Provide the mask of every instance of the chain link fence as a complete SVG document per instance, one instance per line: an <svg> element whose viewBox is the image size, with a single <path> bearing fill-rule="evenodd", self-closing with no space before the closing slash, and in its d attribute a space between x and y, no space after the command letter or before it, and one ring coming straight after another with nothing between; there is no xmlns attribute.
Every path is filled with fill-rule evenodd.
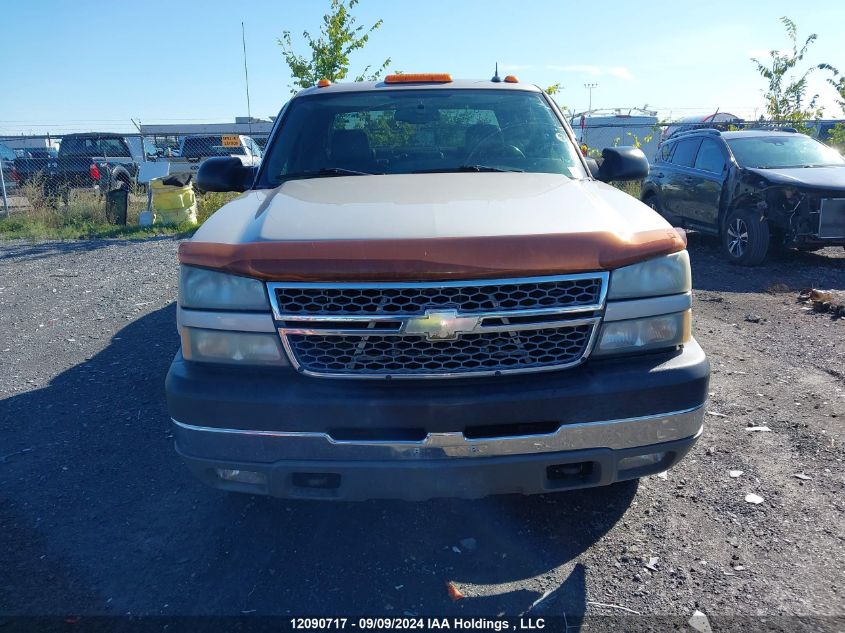
<svg viewBox="0 0 845 633"><path fill-rule="evenodd" d="M125 224L130 221L129 210L136 220L138 214L146 205L146 194L139 185L139 172L141 165L157 158L153 147L140 135L84 134L72 134L64 136L33 136L0 138L2 153L2 183L5 188L4 210L10 214L21 212L45 215L60 213L77 217L82 221L116 224Z"/></svg>
<svg viewBox="0 0 845 633"><path fill-rule="evenodd" d="M60 216L65 224L75 221L92 224L135 225L148 205L148 184L150 179L176 175L195 175L201 162L210 156L237 155L245 164L257 165L262 155L262 145L250 137L238 134L199 134L195 132L181 133L177 130L155 135L95 133L78 133L63 135L0 136L0 195L0 215L26 214L49 223Z"/></svg>
<svg viewBox="0 0 845 633"><path fill-rule="evenodd" d="M245 164L258 165L267 134L257 134L255 138L237 134L206 134L170 129L165 133L153 135L90 133L60 135L0 136L0 170L3 199L0 203L0 214L24 213L49 218L61 215L64 220L105 224L136 224L148 202L146 182L151 178L177 173L195 174L202 161L209 156L239 155ZM602 148L623 145L639 146L651 162L662 142L672 135L699 128L736 129L784 129L785 124L769 121L747 122L733 116L715 121L703 116L699 120L659 121L653 113L623 114L582 113L571 116L570 123L583 152L592 157L600 157ZM804 121L787 124L824 141L831 141L827 136L836 125L836 121Z"/></svg>

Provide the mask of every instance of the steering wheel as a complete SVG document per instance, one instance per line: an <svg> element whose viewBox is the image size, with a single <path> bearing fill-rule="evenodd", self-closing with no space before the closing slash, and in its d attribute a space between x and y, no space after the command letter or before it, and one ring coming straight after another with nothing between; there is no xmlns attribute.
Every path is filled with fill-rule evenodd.
<svg viewBox="0 0 845 633"><path fill-rule="evenodd" d="M499 157L506 158L517 158L526 159L525 154L516 146L508 144L503 144L497 147L492 151ZM468 164L472 163L474 158L483 145L491 136L488 136L481 139L477 142L475 144L469 152L465 160Z"/></svg>

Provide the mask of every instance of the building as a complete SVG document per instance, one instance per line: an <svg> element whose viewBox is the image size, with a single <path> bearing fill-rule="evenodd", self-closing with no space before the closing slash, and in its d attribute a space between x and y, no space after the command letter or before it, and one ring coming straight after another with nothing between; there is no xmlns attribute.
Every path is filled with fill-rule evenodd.
<svg viewBox="0 0 845 633"><path fill-rule="evenodd" d="M0 143L12 150L44 149L53 150L57 150L59 146L59 139L47 135L42 136L0 136Z"/></svg>
<svg viewBox="0 0 845 633"><path fill-rule="evenodd" d="M157 146L177 148L182 137L194 134L234 134L251 136L262 148L273 126L273 120L267 120L245 117L236 117L233 123L195 123L173 124L139 124L141 135L150 137Z"/></svg>

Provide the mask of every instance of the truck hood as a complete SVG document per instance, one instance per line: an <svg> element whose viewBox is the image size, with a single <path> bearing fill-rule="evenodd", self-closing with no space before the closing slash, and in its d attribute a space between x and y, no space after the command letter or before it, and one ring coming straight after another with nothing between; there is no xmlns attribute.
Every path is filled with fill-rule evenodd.
<svg viewBox="0 0 845 633"><path fill-rule="evenodd" d="M845 165L841 166L797 168L773 169L748 169L752 172L764 178L772 184L781 185L789 185L814 189L839 189L845 191Z"/></svg>
<svg viewBox="0 0 845 633"><path fill-rule="evenodd" d="M604 183L574 180L556 174L510 173L447 173L441 174L391 175L320 178L290 181L275 189L248 192L215 213L196 233L194 240L221 243L240 243L282 240L287 241L432 239L438 238L552 234L606 231L622 234L669 227L663 219L634 198Z"/></svg>
<svg viewBox="0 0 845 633"><path fill-rule="evenodd" d="M362 281L466 279L541 275L604 270L684 249L686 239L648 207L623 192L600 182L573 180L561 175L518 173L433 174L336 177L290 181L275 189L247 192L216 212L180 250L180 262L271 280L306 281L358 280Z"/></svg>

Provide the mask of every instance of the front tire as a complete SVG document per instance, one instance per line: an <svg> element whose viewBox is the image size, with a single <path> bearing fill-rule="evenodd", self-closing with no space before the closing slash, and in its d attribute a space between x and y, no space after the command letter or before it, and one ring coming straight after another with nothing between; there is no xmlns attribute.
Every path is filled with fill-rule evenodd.
<svg viewBox="0 0 845 633"><path fill-rule="evenodd" d="M768 254L771 240L768 222L756 213L748 210L736 209L728 213L721 231L721 241L724 254L733 263L746 266L754 266L763 262Z"/></svg>
<svg viewBox="0 0 845 633"><path fill-rule="evenodd" d="M672 219L667 214L663 212L658 197L656 193L650 193L642 199L642 202L665 219L671 223Z"/></svg>

